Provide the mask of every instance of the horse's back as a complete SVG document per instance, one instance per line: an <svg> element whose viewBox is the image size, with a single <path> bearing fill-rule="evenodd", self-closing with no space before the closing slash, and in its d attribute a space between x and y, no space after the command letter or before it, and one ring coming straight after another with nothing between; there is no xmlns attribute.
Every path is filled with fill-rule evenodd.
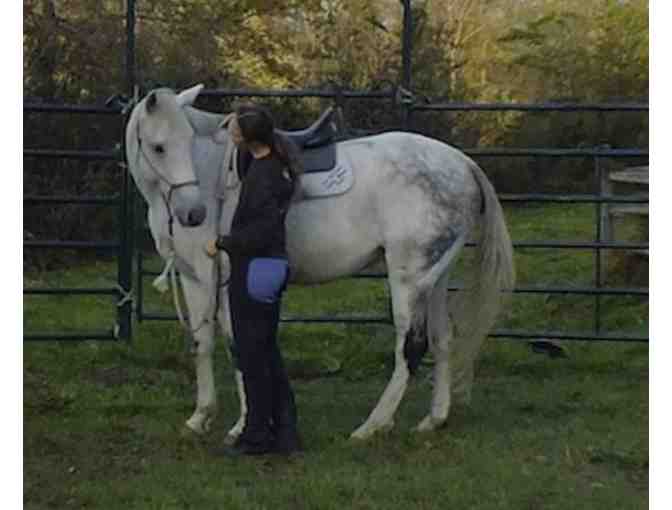
<svg viewBox="0 0 672 510"><path fill-rule="evenodd" d="M446 143L420 134L400 131L393 131L375 135L346 141L339 144L339 156L346 157L352 162L358 181L368 182L377 181L376 187L383 187L386 182L395 182L400 176L405 184L417 184L431 180L435 193L466 196L473 198L479 194L478 187L472 171L477 164L457 148Z"/></svg>
<svg viewBox="0 0 672 510"><path fill-rule="evenodd" d="M390 131L384 133L340 142L339 147L344 154L355 153L359 155L368 152L373 156L378 158L382 157L395 164L402 164L404 168L411 170L414 168L425 167L439 171L449 169L468 173L469 166L477 164L459 149L442 141L416 133L400 131Z"/></svg>

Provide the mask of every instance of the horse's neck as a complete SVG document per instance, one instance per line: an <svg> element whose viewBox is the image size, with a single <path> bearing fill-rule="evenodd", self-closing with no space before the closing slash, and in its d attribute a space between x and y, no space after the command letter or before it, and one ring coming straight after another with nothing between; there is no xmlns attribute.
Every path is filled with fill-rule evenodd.
<svg viewBox="0 0 672 510"><path fill-rule="evenodd" d="M241 187L240 183L234 188L226 189L225 200L221 202L221 205L219 213L218 226L218 230L219 234L226 234L230 232L232 222L239 199Z"/></svg>
<svg viewBox="0 0 672 510"><path fill-rule="evenodd" d="M219 125L226 115L204 111L190 106L185 106L183 109L187 118L197 135L206 136L212 135L219 127Z"/></svg>

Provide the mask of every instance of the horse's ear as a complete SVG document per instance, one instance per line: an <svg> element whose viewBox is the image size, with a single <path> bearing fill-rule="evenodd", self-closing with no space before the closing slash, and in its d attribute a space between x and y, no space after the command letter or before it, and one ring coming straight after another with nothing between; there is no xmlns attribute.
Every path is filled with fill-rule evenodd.
<svg viewBox="0 0 672 510"><path fill-rule="evenodd" d="M176 100L180 106L191 105L195 102L196 98L204 87L203 83L197 85L183 91L178 94Z"/></svg>
<svg viewBox="0 0 672 510"><path fill-rule="evenodd" d="M148 96L146 102L146 107L147 113L151 113L156 109L157 105L157 99L156 92L151 92Z"/></svg>

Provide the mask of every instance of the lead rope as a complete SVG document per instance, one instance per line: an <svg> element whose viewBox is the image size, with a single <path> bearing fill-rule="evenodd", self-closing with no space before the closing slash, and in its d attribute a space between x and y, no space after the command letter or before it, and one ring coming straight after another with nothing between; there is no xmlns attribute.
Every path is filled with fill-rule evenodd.
<svg viewBox="0 0 672 510"><path fill-rule="evenodd" d="M221 264L221 256L215 255L213 262L213 279L215 283L214 290L210 295L210 301L201 321L195 328L191 329L184 316L179 295L176 271L174 250L171 246L171 252L163 272L154 282L154 288L166 290L168 286L167 281L169 276L173 292L173 299L179 321L185 331L185 351L193 353L196 346L194 336L203 326L211 321L216 324L218 310L221 302L220 297L221 289L228 285L229 279L222 283ZM235 176L237 172L236 150L233 143L228 143L222 165L222 170L218 175L215 189L219 191L222 171L227 173L224 185L226 190L236 188ZM223 193L217 193L217 207L216 216L217 220L215 234L219 235L219 221L225 196ZM233 114L229 114L223 122L229 121ZM230 350L227 350L227 357L231 357Z"/></svg>
<svg viewBox="0 0 672 510"><path fill-rule="evenodd" d="M229 191L232 190L238 186L236 179L238 172L237 164L238 160L237 155L237 149L234 144L230 141L226 151L221 170L218 176L217 189L217 217L216 232L218 236L220 232L222 207ZM230 281L230 277L224 282L222 282L221 261L221 257L218 253L215 257L214 269L216 273L216 285L214 294L215 300L214 299L213 321L216 321L216 316L221 304L221 295L222 289L228 285ZM231 141L232 129L230 121L236 115L232 112L222 121L222 125L227 125L227 130ZM229 338L230 344L228 349L226 349L226 355L229 362L233 364L232 347L233 349L233 338ZM223 172L227 174L224 183L224 190L220 192L220 179Z"/></svg>
<svg viewBox="0 0 672 510"><path fill-rule="evenodd" d="M159 292L164 293L172 286L172 292L173 300L179 322L185 332L185 350L188 352L193 352L194 342L194 334L198 332L205 324L209 322L210 309L211 305L208 306L208 311L197 327L191 329L184 315L179 294L179 288L177 278L177 271L175 261L175 254L171 247L171 252L167 259L163 272L154 280L153 285Z"/></svg>

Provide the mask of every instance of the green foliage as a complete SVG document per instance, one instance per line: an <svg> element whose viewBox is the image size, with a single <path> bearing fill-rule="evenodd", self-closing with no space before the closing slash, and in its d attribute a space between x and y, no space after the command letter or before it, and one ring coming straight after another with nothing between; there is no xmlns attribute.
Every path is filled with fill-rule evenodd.
<svg viewBox="0 0 672 510"><path fill-rule="evenodd" d="M648 97L648 10L646 2L638 1L625 3L614 0L607 0L588 5L588 9L572 11L573 2L551 5L547 8L552 12L540 14L531 20L513 27L497 41L508 47L508 64L518 77L512 85L521 87L531 99L578 98L588 101L606 101L620 99L640 99Z"/></svg>
<svg viewBox="0 0 672 510"><path fill-rule="evenodd" d="M568 97L584 100L640 99L646 97L648 84L648 6L646 1L588 0L521 2L514 0L413 1L413 88L427 96L453 99L532 100ZM203 80L208 86L301 87L334 82L344 87L367 88L380 83L398 83L401 64L402 7L397 0L260 1L166 0L137 0L137 57L140 84L161 83L181 87ZM83 0L24 0L24 90L27 96L55 97L78 102L92 102L124 87L124 2Z"/></svg>

